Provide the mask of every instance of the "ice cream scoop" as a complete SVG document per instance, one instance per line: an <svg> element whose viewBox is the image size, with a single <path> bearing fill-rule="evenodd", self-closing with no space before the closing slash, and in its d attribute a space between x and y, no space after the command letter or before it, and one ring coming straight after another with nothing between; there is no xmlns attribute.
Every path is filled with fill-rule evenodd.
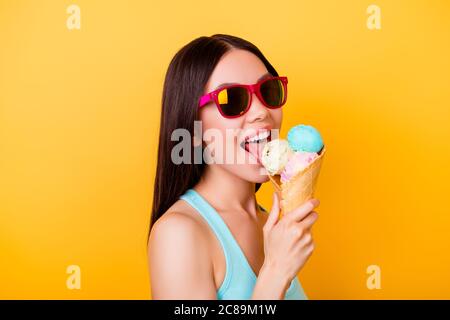
<svg viewBox="0 0 450 320"><path fill-rule="evenodd" d="M322 138L318 130L311 126L307 125L298 125L291 128L288 133L287 138L290 148L295 151L312 152L318 153L323 147L323 143Z"/></svg>
<svg viewBox="0 0 450 320"><path fill-rule="evenodd" d="M280 139L269 142L265 147L262 156L262 162L269 174L268 176L275 191L278 195L280 200L281 216L294 210L313 197L322 163L326 152L326 148L323 143L321 135L314 127L306 125L297 125L289 130L287 140Z"/></svg>
<svg viewBox="0 0 450 320"><path fill-rule="evenodd" d="M264 166L270 175L280 174L286 164L293 153L289 145L288 141L281 139L274 139L266 144L263 149L262 154L261 161Z"/></svg>
<svg viewBox="0 0 450 320"><path fill-rule="evenodd" d="M318 154L314 152L310 152L298 151L293 154L289 159L281 173L280 179L282 183L289 181L293 177L299 172L303 170L317 158Z"/></svg>

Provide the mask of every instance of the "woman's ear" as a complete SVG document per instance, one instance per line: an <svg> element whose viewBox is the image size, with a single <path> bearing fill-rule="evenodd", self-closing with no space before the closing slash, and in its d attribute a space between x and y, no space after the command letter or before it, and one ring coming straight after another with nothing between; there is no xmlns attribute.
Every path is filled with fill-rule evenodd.
<svg viewBox="0 0 450 320"><path fill-rule="evenodd" d="M194 163L197 164L203 164L206 160L206 163L211 163L207 161L211 161L211 157L207 152L205 155L204 148L206 148L206 143L198 136L194 136L192 139L192 143L194 155Z"/></svg>
<svg viewBox="0 0 450 320"><path fill-rule="evenodd" d="M203 135L202 126L202 121L194 121L194 130L192 140L192 144L194 148L202 147L203 139L202 140Z"/></svg>
<svg viewBox="0 0 450 320"><path fill-rule="evenodd" d="M202 147L202 140L199 136L195 135L194 136L192 139L192 144L194 148L197 147Z"/></svg>

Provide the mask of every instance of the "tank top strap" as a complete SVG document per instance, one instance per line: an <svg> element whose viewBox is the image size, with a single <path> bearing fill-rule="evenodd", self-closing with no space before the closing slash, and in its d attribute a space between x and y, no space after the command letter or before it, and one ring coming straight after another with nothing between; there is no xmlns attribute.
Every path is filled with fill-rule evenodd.
<svg viewBox="0 0 450 320"><path fill-rule="evenodd" d="M252 278L256 278L256 277L241 249L232 234L230 230L222 218L214 208L197 192L193 189L188 189L180 198L186 201L204 218L215 234L219 241L223 249L226 261L226 278L231 276L234 270L239 270L240 273L244 272Z"/></svg>
<svg viewBox="0 0 450 320"><path fill-rule="evenodd" d="M233 246L233 239L229 232L228 228L223 220L213 207L202 197L193 189L188 189L180 198L187 201L193 208L197 210L199 214L203 217L214 232L221 243L225 247L231 249Z"/></svg>

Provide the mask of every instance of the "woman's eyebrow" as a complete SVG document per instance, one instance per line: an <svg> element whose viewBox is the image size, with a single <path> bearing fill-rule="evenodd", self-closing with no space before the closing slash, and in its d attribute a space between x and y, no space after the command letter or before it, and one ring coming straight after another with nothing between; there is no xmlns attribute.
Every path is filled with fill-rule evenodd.
<svg viewBox="0 0 450 320"><path fill-rule="evenodd" d="M229 83L223 83L216 87L214 90L217 90L225 86L237 84L239 84L235 82L231 82ZM260 77L257 81L258 82L266 78L271 77L272 77L272 74L269 72Z"/></svg>

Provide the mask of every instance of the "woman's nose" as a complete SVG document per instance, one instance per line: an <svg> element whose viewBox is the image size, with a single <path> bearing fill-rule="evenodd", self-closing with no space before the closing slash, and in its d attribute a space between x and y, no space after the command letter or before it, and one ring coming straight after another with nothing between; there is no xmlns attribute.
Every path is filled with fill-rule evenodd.
<svg viewBox="0 0 450 320"><path fill-rule="evenodd" d="M256 95L257 94L253 94L252 97L252 102L250 107L246 115L246 118L248 122L252 122L259 121L263 120L267 118L269 114L269 110L263 104Z"/></svg>

